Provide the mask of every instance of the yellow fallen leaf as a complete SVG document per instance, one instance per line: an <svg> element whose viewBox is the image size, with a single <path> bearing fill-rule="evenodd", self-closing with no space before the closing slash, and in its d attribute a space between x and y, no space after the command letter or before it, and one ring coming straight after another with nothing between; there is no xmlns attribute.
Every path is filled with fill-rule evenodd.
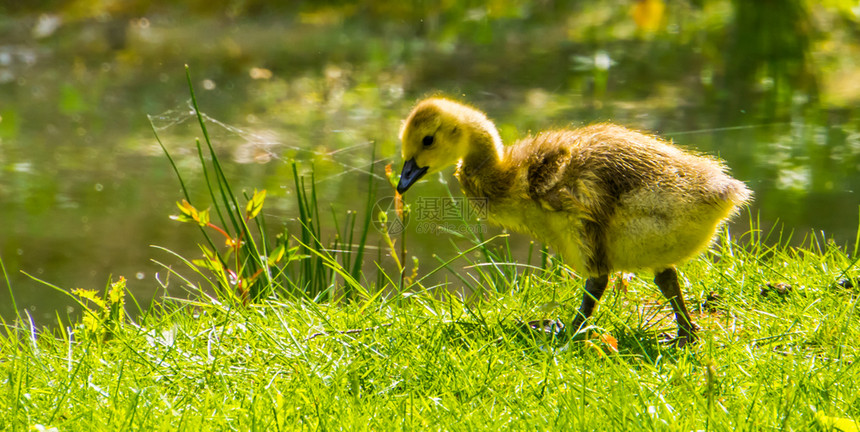
<svg viewBox="0 0 860 432"><path fill-rule="evenodd" d="M600 334L600 341L606 345L610 352L614 353L618 353L617 339L609 334Z"/></svg>

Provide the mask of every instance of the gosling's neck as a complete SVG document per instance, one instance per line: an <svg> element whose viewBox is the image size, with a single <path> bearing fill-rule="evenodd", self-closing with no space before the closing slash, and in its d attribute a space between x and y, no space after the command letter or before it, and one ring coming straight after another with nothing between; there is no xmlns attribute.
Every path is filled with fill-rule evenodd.
<svg viewBox="0 0 860 432"><path fill-rule="evenodd" d="M495 125L480 111L467 108L460 115L460 122L467 131L466 146L458 168L470 170L484 170L497 168L504 156L504 146Z"/></svg>
<svg viewBox="0 0 860 432"><path fill-rule="evenodd" d="M504 194L510 186L512 173L505 172L502 168L504 156L504 147L498 132L493 123L482 113L474 111L470 117L463 120L463 124L467 131L466 148L458 166L456 174L464 191L468 195L475 197L495 198Z"/></svg>

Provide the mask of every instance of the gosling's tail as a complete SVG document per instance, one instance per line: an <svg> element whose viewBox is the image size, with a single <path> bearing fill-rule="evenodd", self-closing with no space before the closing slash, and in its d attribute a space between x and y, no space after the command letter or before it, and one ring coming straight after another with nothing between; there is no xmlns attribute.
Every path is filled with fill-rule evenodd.
<svg viewBox="0 0 860 432"><path fill-rule="evenodd" d="M711 186L713 191L717 206L723 208L725 212L723 218L731 217L737 214L739 207L749 203L753 197L752 191L748 189L744 183L726 175L719 181L714 182Z"/></svg>
<svg viewBox="0 0 860 432"><path fill-rule="evenodd" d="M729 177L721 184L717 186L720 198L737 206L743 205L751 201L753 196L752 191L749 190L743 182Z"/></svg>

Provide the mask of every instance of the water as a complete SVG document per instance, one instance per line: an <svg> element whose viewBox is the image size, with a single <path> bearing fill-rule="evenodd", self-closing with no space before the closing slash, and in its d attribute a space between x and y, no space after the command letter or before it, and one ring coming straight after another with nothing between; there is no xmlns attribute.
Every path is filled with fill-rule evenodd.
<svg viewBox="0 0 860 432"><path fill-rule="evenodd" d="M155 295L184 295L182 285L163 266L185 271L180 260L152 244L191 258L198 255L199 232L168 219L181 195L179 184L151 131L148 114L179 167L198 206L208 202L193 139L200 135L189 107L184 65L188 64L217 149L236 190L268 189L266 212L271 227L288 225L296 217L290 163L298 161L301 172L315 171L323 209L363 211L370 165L375 164L377 196L391 196L381 168L388 162L400 170L397 135L401 120L418 97L434 92L459 97L488 112L506 141L542 129L611 121L660 134L685 147L720 156L757 194L752 212L765 229L784 227L799 241L813 229L852 247L858 224L860 149L857 78L860 71L850 60L860 54L843 19L858 20L831 9L808 11L792 1L780 20L766 20L743 2L708 2L704 7L674 5L657 18L631 10L628 2L575 6L556 5L551 14L501 2L498 10L467 9L447 11L329 8L286 10L230 17L188 14L165 6L148 15L105 13L94 18L76 16L68 11L14 11L0 18L0 253L18 306L46 324L77 309L70 300L36 278L63 288L103 289L111 277L125 276L133 293L145 304ZM422 272L436 266L432 255L453 256L455 237L416 219L410 223L410 253L419 256ZM460 196L451 173L430 179L409 193L427 197ZM521 260L527 255L528 239L516 235L510 239ZM15 313L4 293L0 314L7 319ZM746 212L732 229L737 234L748 229ZM454 231L463 223L436 220ZM489 237L499 231L474 224Z"/></svg>

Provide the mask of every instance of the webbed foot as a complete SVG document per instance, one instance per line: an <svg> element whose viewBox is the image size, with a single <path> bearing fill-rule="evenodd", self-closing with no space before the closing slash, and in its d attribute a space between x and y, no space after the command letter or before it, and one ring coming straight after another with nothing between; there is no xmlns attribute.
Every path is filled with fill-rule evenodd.
<svg viewBox="0 0 860 432"><path fill-rule="evenodd" d="M695 334L695 331L699 329L698 325L692 324L692 329L688 330L684 328L679 328L677 337L672 337L665 333L660 333L660 343L664 345L671 346L678 348L683 348L686 346L692 346L697 342L698 338Z"/></svg>

